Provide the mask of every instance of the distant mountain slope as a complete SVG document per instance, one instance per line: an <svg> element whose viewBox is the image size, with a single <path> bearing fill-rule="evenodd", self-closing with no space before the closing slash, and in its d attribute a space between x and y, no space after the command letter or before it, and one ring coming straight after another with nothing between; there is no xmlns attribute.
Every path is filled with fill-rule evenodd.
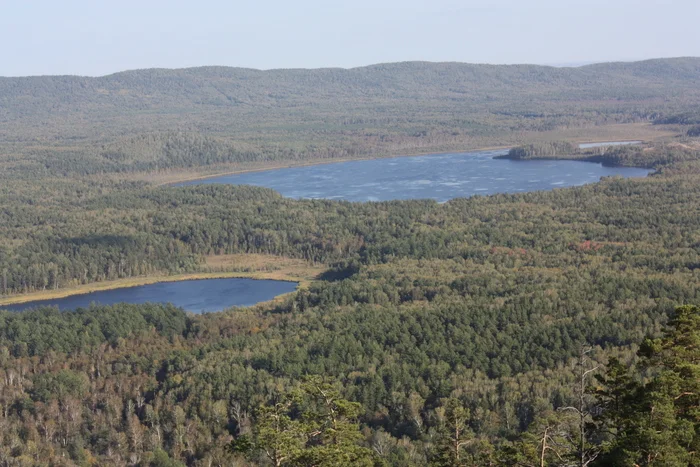
<svg viewBox="0 0 700 467"><path fill-rule="evenodd" d="M0 78L0 163L26 174L41 171L133 171L236 162L361 157L412 152L444 151L495 145L511 145L523 141L523 135L560 129L587 128L614 123L638 123L693 112L700 104L700 58L678 58L629 63L610 63L568 68L528 65L497 65L415 62L381 64L351 69L285 69L264 71L240 68L212 67L126 71L102 77L56 76ZM202 144L199 137L215 139Z"/></svg>
<svg viewBox="0 0 700 467"><path fill-rule="evenodd" d="M610 63L571 68L560 68L531 65L476 65L472 64L412 62L383 64L351 69L294 69L262 71L242 68L210 67L171 70L155 69L128 71L98 78L67 76L0 78L0 106L5 117L19 117L63 111L77 112L111 110L167 109L251 106L257 108L282 107L315 103L327 99L357 100L384 99L456 100L466 102L485 102L494 92L500 97L519 100L507 94L514 92L533 94L546 99L568 98L587 99L669 97L681 90L691 91L695 95L700 84L700 58L680 58L628 63Z"/></svg>

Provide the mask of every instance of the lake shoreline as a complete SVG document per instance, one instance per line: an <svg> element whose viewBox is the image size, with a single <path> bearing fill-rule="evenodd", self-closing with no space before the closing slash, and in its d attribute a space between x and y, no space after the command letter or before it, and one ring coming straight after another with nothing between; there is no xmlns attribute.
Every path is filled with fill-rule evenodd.
<svg viewBox="0 0 700 467"><path fill-rule="evenodd" d="M302 162L297 164L293 163L256 168L252 168L230 171L218 172L213 174L181 178L171 181L156 183L155 186L167 186L174 187L184 183L198 181L227 176L294 168L319 166L331 164L359 161L366 161L386 159L415 157L436 155L437 156L453 154L461 154L512 149L515 146L493 146L457 151L421 152L371 157L351 158L347 158L332 160L314 160L307 162ZM617 143L631 141L629 140L610 141L603 139L599 141L586 141L578 144ZM494 158L503 159L509 158L502 156L497 156ZM646 142L643 140L633 140L641 143ZM563 160L576 160L574 159L560 159Z"/></svg>
<svg viewBox="0 0 700 467"><path fill-rule="evenodd" d="M31 292L27 294L7 296L0 299L0 309L4 306L23 304L29 302L60 299L81 295L112 290L125 289L162 283L180 282L213 279L231 279L235 278L257 280L273 280L283 282L297 283L297 291L308 283L307 279L295 277L277 277L274 273L246 272L216 272L214 273L193 273L168 276L143 276L91 283L69 288Z"/></svg>
<svg viewBox="0 0 700 467"><path fill-rule="evenodd" d="M347 158L331 160L314 160L297 164L276 165L267 167L244 169L236 171L229 171L206 175L186 178L173 181L163 182L155 184L155 186L175 186L184 183L203 180L225 176L245 174L292 168L321 166L331 164L359 161L366 161L386 159L414 157L435 155L435 156L451 154L463 154L473 152L478 152L504 150L512 148L512 146L496 146L474 149L470 149L462 151L426 152L372 157L352 158Z"/></svg>
<svg viewBox="0 0 700 467"><path fill-rule="evenodd" d="M473 196L536 191L598 182L601 177L619 175L625 177L646 177L649 173L649 169L632 167L610 167L584 160L565 160L541 162L508 162L508 150L484 150L486 151L380 159L263 171L255 173L227 175L182 183L181 185L220 184L257 186L270 189L289 199L311 199L340 200L348 202L382 202L413 199L432 199L440 203L455 198L467 198Z"/></svg>

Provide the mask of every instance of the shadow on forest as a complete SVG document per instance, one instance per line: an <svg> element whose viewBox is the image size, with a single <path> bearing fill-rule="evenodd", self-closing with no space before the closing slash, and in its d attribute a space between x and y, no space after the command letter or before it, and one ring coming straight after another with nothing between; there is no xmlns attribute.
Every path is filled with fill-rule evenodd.
<svg viewBox="0 0 700 467"><path fill-rule="evenodd" d="M344 262L334 264L327 270L321 274L317 279L328 282L334 282L347 279L359 272L360 268L360 265L354 261Z"/></svg>
<svg viewBox="0 0 700 467"><path fill-rule="evenodd" d="M57 243L62 245L81 246L87 246L92 248L117 247L121 248L135 245L135 244L139 243L138 239L132 236L118 235L94 235L90 235L81 237L75 237L57 240Z"/></svg>

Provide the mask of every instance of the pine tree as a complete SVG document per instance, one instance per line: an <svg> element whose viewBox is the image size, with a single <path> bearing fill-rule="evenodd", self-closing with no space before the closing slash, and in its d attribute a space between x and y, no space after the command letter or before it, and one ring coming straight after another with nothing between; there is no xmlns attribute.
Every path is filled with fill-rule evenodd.
<svg viewBox="0 0 700 467"><path fill-rule="evenodd" d="M700 310L694 306L678 307L663 337L654 339L646 338L640 348L641 367L654 376L645 384L635 384L617 361L613 361L607 377L600 380L607 386L597 392L603 409L602 418L612 437L601 460L601 465L679 466L697 465L699 460L700 406Z"/></svg>

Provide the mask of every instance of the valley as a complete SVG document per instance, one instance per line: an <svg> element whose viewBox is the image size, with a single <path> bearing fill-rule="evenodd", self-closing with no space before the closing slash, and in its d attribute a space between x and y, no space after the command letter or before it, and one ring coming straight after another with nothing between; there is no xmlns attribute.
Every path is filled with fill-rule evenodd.
<svg viewBox="0 0 700 467"><path fill-rule="evenodd" d="M693 465L698 462L696 349L700 296L700 149L694 117L700 101L700 59L682 58L564 68L408 62L349 69L259 70L219 67L137 70L96 78L72 76L0 78L0 463L7 465L318 465L409 466L574 465L595 453L589 465L632 465L653 457L649 465ZM108 303L79 303L69 309L38 305L14 312L11 304L51 299L88 297L91 292L117 294ZM248 301L233 284L284 280L285 287ZM154 303L130 303L124 292L158 290ZM579 148L581 143L636 141L640 144Z"/></svg>

